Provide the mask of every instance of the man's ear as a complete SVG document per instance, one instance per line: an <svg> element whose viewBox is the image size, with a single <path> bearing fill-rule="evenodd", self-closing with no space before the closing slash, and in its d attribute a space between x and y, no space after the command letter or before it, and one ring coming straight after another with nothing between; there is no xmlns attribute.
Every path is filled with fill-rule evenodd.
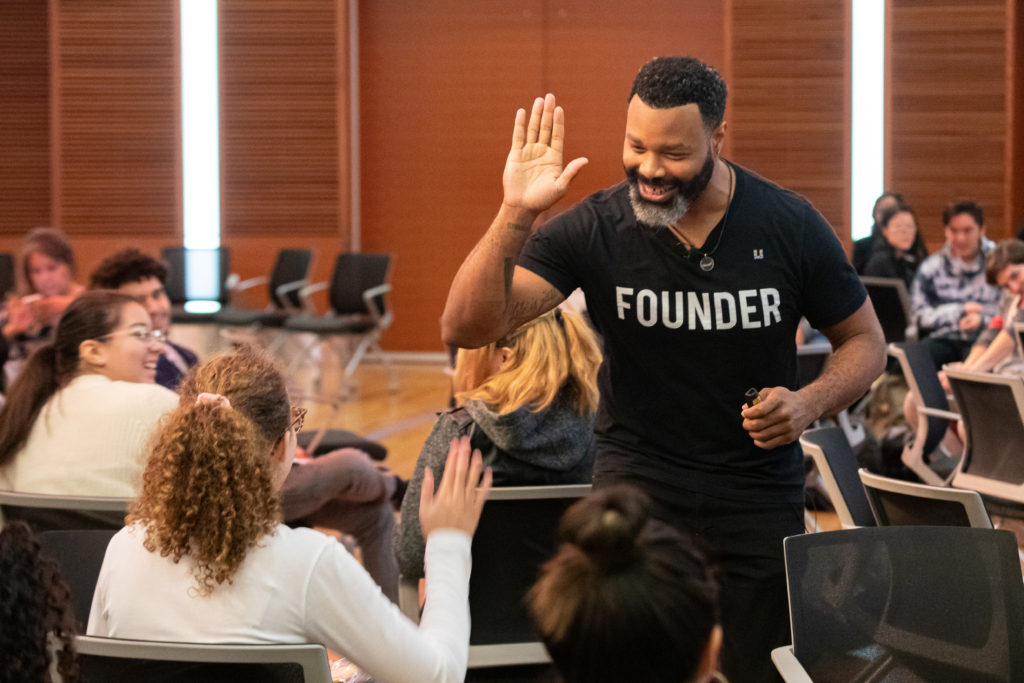
<svg viewBox="0 0 1024 683"><path fill-rule="evenodd" d="M105 367L108 360L108 350L105 344L94 339L90 339L81 342L79 346L79 357L80 361L94 367Z"/></svg>
<svg viewBox="0 0 1024 683"><path fill-rule="evenodd" d="M727 122L723 120L712 133L712 142L716 157L721 155L722 147L724 142L727 126Z"/></svg>

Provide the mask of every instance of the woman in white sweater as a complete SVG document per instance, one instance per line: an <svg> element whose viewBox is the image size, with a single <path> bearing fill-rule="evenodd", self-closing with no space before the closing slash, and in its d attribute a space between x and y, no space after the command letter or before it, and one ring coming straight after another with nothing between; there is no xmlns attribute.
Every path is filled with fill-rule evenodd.
<svg viewBox="0 0 1024 683"><path fill-rule="evenodd" d="M436 496L429 473L419 515L427 541L426 607L419 627L408 621L339 542L314 530L280 524L279 490L289 471L304 411L291 411L283 378L262 353L247 348L218 356L191 373L182 385L180 404L163 426L144 474L141 492L123 529L110 541L98 581L87 630L92 635L142 639L199 642L268 643L321 642L378 679L392 683L464 680L469 636L468 591L470 540L492 479L489 470L483 474L479 451L470 456L469 440L455 441Z"/></svg>
<svg viewBox="0 0 1024 683"><path fill-rule="evenodd" d="M98 290L82 294L69 305L58 323L54 341L36 350L10 389L0 415L0 488L30 493L132 497L149 453L147 447L161 417L177 406L176 394L152 382L163 341L153 329L147 311L131 297L115 292Z"/></svg>

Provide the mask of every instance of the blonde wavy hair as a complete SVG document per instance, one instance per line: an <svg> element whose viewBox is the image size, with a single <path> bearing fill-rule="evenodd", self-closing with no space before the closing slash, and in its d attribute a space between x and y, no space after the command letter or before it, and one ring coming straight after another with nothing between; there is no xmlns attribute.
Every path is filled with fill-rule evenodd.
<svg viewBox="0 0 1024 683"><path fill-rule="evenodd" d="M179 407L169 415L160 431L143 476L141 494L132 507L126 522L143 524L146 529L144 548L177 562L187 554L195 564L196 587L201 595L209 594L217 585L230 581L252 546L265 534L272 534L280 520L280 504L273 485L272 451L290 427L290 407L284 380L268 356L252 347L218 355L189 373L181 386ZM195 402L200 393L220 394L228 399L230 407Z"/></svg>
<svg viewBox="0 0 1024 683"><path fill-rule="evenodd" d="M567 389L572 407L580 414L596 413L598 402L597 374L602 358L596 335L578 315L554 309L508 333L504 338L479 349L459 349L456 361L455 380L456 397L461 401L479 400L500 414L508 414L525 405L536 413L547 408L563 388ZM510 348L509 358L505 359L497 373L491 374L491 361L497 349Z"/></svg>

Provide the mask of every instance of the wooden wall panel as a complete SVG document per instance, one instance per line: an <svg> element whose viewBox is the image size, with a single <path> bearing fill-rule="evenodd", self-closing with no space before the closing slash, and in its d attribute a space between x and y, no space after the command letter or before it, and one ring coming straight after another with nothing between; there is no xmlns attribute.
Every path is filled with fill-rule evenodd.
<svg viewBox="0 0 1024 683"><path fill-rule="evenodd" d="M438 321L449 285L460 263L489 225L501 201L501 173L508 150L516 107L529 107L534 97L551 90L566 108L567 157L587 156L593 161L576 180L570 197L555 209L568 209L572 201L622 178L621 149L626 103L632 78L642 63L659 54L693 53L719 65L725 60L722 4L705 0L683 3L655 0L624 3L607 0L529 0L525 2L440 0L429 4L373 2L361 4L362 240L364 251L389 251L397 257L393 268L395 324L384 340L384 348L400 350L442 350Z"/></svg>
<svg viewBox="0 0 1024 683"><path fill-rule="evenodd" d="M891 0L891 42L889 46L891 162L886 187L899 192L915 207L921 229L931 251L943 245L942 207L952 197L968 197L977 200L985 210L988 236L996 239L1009 233L1004 181L1008 173L1006 152L1008 143L1007 66L1008 25L1006 0L977 0L968 4L954 0Z"/></svg>
<svg viewBox="0 0 1024 683"><path fill-rule="evenodd" d="M50 223L50 193L48 12L46 3L38 0L6 0L0 4L0 122L0 186L4 198L0 202L0 235L21 235L32 227Z"/></svg>
<svg viewBox="0 0 1024 683"><path fill-rule="evenodd" d="M832 225L840 239L849 244L849 140L848 21L845 0L808 0L800 2L781 2L777 0L732 0L732 78L729 84L728 135L732 140L732 157L736 162L809 199Z"/></svg>
<svg viewBox="0 0 1024 683"><path fill-rule="evenodd" d="M146 237L180 240L179 173L180 168L177 57L177 3L172 0L107 0L101 3L54 0L51 25L55 101L53 155L56 165L54 183L54 219L72 235Z"/></svg>
<svg viewBox="0 0 1024 683"><path fill-rule="evenodd" d="M221 53L222 238L229 243L236 237L284 236L348 237L347 172L339 183L339 165L348 167L347 153L339 160L339 128L347 136L346 109L338 107L338 90L348 85L337 78L347 67L347 45L338 43L338 2L334 0L220 0ZM343 242L339 239L335 253Z"/></svg>

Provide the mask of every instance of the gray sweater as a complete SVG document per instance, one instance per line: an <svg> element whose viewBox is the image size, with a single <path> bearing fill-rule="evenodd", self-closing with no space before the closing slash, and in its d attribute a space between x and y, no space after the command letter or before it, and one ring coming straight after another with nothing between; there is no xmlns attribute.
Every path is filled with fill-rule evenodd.
<svg viewBox="0 0 1024 683"><path fill-rule="evenodd" d="M435 475L435 490L446 462L451 439L469 434L473 447L481 449L484 467L492 467L495 486L516 486L590 483L594 457L593 415L582 416L573 410L562 391L545 411L532 412L525 406L507 415L499 415L479 401L468 401L463 407L441 413L422 449L401 508L401 523L395 530L393 546L401 574L407 578L423 577L423 557L425 545L418 515L424 468L429 466Z"/></svg>

